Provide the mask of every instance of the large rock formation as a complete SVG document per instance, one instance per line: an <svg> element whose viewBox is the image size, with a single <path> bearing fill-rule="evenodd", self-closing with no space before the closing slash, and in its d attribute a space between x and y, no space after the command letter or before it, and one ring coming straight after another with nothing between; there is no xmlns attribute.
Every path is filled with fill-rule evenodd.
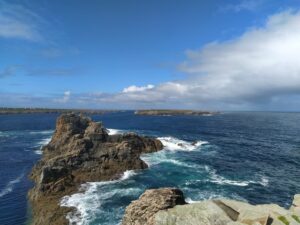
<svg viewBox="0 0 300 225"><path fill-rule="evenodd" d="M43 157L35 166L32 171L30 177L35 183L34 188L30 190L29 197L32 207L33 220L32 224L37 225L58 224L60 225L68 223L65 218L66 213L71 209L59 207L59 201L62 196L73 193L78 190L80 184L87 182L117 179L121 174L127 170L145 169L147 166L140 158L141 153L148 153L157 151L163 148L162 143L158 140L152 138L139 136L133 133L110 135L101 123L94 122L89 118L80 115L70 114L63 114L57 120L56 129L54 134L50 143L43 147Z"/></svg>
<svg viewBox="0 0 300 225"><path fill-rule="evenodd" d="M221 199L217 200L210 200L189 204L184 204L184 200L182 192L177 189L165 189L150 190L146 191L137 201L133 201L126 209L122 224L123 225L300 225L300 195L295 195L292 207L288 210L281 207L275 204L253 205L243 202L232 200Z"/></svg>

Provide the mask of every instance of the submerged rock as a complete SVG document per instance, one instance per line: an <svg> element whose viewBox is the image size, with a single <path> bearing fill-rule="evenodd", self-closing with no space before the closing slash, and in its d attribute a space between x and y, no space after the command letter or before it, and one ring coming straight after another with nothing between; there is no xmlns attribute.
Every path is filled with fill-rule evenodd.
<svg viewBox="0 0 300 225"><path fill-rule="evenodd" d="M32 205L33 219L32 224L37 225L58 224L62 225L68 223L64 216L70 209L63 208L59 206L60 199L65 195L73 193L78 190L80 184L87 182L109 180L118 178L121 174L127 170L134 170L147 168L147 164L140 159L140 154L145 153L154 152L162 149L164 145L158 140L147 137L143 137L133 133L121 135L109 135L102 123L94 122L90 118L74 114L63 114L57 120L56 129L50 143L43 147L43 157L35 166L32 171L30 177L35 183L34 188L29 191L29 198Z"/></svg>
<svg viewBox="0 0 300 225"><path fill-rule="evenodd" d="M275 204L252 205L248 203L239 201L223 199L215 200L207 200L189 204L185 204L182 192L178 189L164 188L165 189L147 190L138 200L134 201L127 207L123 218L122 225L208 225L300 225L300 214L297 210L298 205L299 195L295 195L294 202L290 210L285 209Z"/></svg>

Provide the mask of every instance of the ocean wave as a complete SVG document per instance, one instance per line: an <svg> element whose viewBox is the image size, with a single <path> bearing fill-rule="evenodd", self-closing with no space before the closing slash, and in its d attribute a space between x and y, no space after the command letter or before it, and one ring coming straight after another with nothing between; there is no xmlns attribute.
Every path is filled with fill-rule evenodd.
<svg viewBox="0 0 300 225"><path fill-rule="evenodd" d="M209 143L206 141L201 141L189 142L172 137L168 136L170 137L160 137L158 138L162 143L163 144L165 149L173 151L193 151L197 149L201 146Z"/></svg>
<svg viewBox="0 0 300 225"><path fill-rule="evenodd" d="M269 181L267 177L263 176L260 176L259 180L245 180L247 181L238 180L228 179L216 173L216 170L212 169L207 166L205 166L206 171L210 174L210 182L222 185L228 185L241 186L241 187L250 185L251 184L259 184L263 186L268 186Z"/></svg>
<svg viewBox="0 0 300 225"><path fill-rule="evenodd" d="M109 135L121 134L125 132L124 131L119 129L114 129L111 128L107 129Z"/></svg>
<svg viewBox="0 0 300 225"><path fill-rule="evenodd" d="M15 185L16 184L20 182L24 176L24 173L23 173L15 179L8 182L8 183L3 190L0 191L0 198L8 194L13 191L13 189Z"/></svg>
<svg viewBox="0 0 300 225"><path fill-rule="evenodd" d="M120 188L110 188L109 185L118 183L126 180L137 173L133 171L125 171L120 179L111 181L95 182L89 182L81 185L80 191L82 192L74 194L70 196L65 196L60 200L60 205L66 207L73 207L77 210L68 213L66 218L68 219L70 224L77 224L84 225L88 224L95 218L97 214L101 213L102 208L101 207L102 205L117 195L122 196L127 196L131 194L136 193L142 190L138 188L128 188L124 189ZM107 212L103 213L107 215Z"/></svg>
<svg viewBox="0 0 300 225"><path fill-rule="evenodd" d="M46 138L45 138L38 142L36 147L40 148L39 149L34 151L35 153L40 155L41 153L42 155L42 147L46 145L51 141L52 137L48 137Z"/></svg>
<svg viewBox="0 0 300 225"><path fill-rule="evenodd" d="M161 151L159 152L147 154L141 156L141 159L146 162L146 163L149 167L162 163L170 163L179 166L189 168L197 169L202 168L203 170L203 166L196 164L188 162L184 162L174 158L172 158L173 156L164 151Z"/></svg>
<svg viewBox="0 0 300 225"><path fill-rule="evenodd" d="M55 131L53 130L44 130L42 131L34 131L28 132L31 134L51 134Z"/></svg>
<svg viewBox="0 0 300 225"><path fill-rule="evenodd" d="M10 136L9 132L1 131L0 132L0 137L5 137L3 138L8 137Z"/></svg>

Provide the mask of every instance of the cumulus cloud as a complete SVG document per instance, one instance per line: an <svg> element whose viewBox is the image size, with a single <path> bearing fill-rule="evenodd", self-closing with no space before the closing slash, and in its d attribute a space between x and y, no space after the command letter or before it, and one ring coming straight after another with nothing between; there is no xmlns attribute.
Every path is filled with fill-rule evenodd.
<svg viewBox="0 0 300 225"><path fill-rule="evenodd" d="M29 9L21 5L9 3L5 1L0 1L0 37L5 38L14 38L27 40L34 41L41 41L43 38L39 29L39 23L43 20L39 16Z"/></svg>
<svg viewBox="0 0 300 225"><path fill-rule="evenodd" d="M61 103L67 103L70 99L71 95L71 91L65 91L63 97L62 98L58 98L54 99L54 102Z"/></svg>
<svg viewBox="0 0 300 225"><path fill-rule="evenodd" d="M299 61L300 55L300 12L287 11L270 16L263 27L254 27L248 30L241 36L235 39L224 42L213 42L208 44L199 50L190 50L186 52L187 59L177 67L187 75L185 79L181 80L163 83L155 86L151 86L139 87L133 86L126 88L120 93L111 95L107 99L107 95L97 96L97 102L125 102L140 105L155 104L159 106L167 104L174 107L195 106L207 106L231 108L236 106L236 108L243 106L254 106L258 104L268 104L282 96L291 95L298 96L300 93L300 65Z"/></svg>
<svg viewBox="0 0 300 225"><path fill-rule="evenodd" d="M228 109L273 109L280 110L299 109L300 95L300 11L284 11L268 18L263 27L253 27L245 31L243 35L229 41L209 43L199 50L186 50L186 60L178 65L178 69L186 74L185 79L171 81L155 85L139 86L130 86L117 93L98 93L72 94L68 91L56 102L68 103L73 105L89 107L126 108L183 108Z"/></svg>
<svg viewBox="0 0 300 225"><path fill-rule="evenodd" d="M144 86L139 86L141 87L133 85L126 88L124 88L122 92L125 93L135 92L139 92L152 89L154 88L154 85L148 84L150 85Z"/></svg>

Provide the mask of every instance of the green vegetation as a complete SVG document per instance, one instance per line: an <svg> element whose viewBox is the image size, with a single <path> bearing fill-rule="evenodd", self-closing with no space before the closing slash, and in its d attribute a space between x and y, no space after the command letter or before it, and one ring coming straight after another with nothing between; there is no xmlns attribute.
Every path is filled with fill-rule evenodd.
<svg viewBox="0 0 300 225"><path fill-rule="evenodd" d="M289 225L290 223L286 218L285 216L279 216L278 219L286 225Z"/></svg>
<svg viewBox="0 0 300 225"><path fill-rule="evenodd" d="M292 218L298 222L299 224L300 222L300 218L296 215L292 215Z"/></svg>

